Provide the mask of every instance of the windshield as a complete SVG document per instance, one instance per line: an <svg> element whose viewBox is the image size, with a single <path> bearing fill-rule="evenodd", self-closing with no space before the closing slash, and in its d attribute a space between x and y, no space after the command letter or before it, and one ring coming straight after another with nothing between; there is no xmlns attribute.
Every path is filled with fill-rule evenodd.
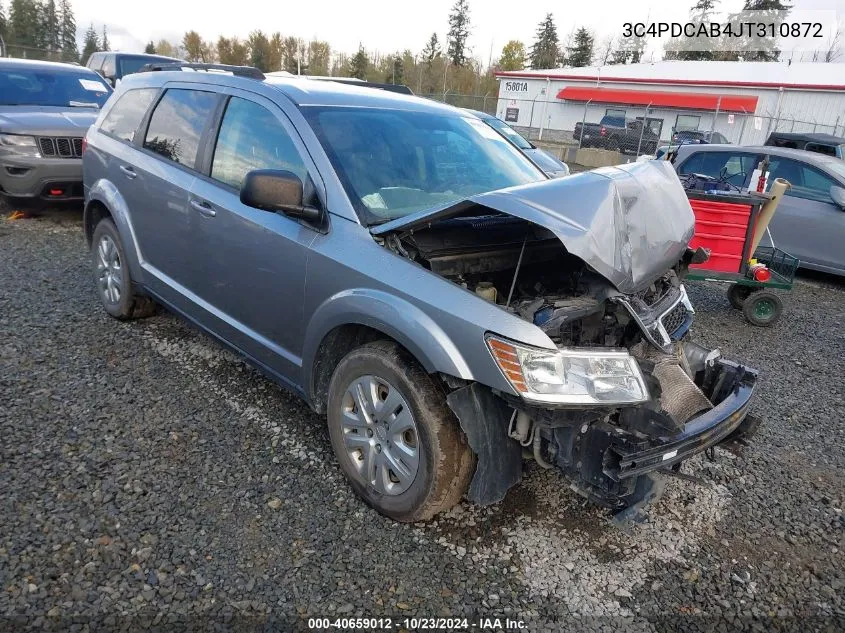
<svg viewBox="0 0 845 633"><path fill-rule="evenodd" d="M53 72L43 69L28 69L15 68L0 71L0 105L26 105L67 107L71 106L84 107L101 107L106 101L110 93L110 88L92 72Z"/></svg>
<svg viewBox="0 0 845 633"><path fill-rule="evenodd" d="M137 72L142 67L150 63L166 63L170 60L146 57L123 56L119 58L120 76L122 77Z"/></svg>
<svg viewBox="0 0 845 633"><path fill-rule="evenodd" d="M836 176L845 181L845 162L840 159L835 159L831 158L830 160L825 160L822 164L823 166Z"/></svg>
<svg viewBox="0 0 845 633"><path fill-rule="evenodd" d="M524 150L533 148L533 146L511 127L504 122L497 118L492 118L483 120L500 133L520 149Z"/></svg>
<svg viewBox="0 0 845 633"><path fill-rule="evenodd" d="M365 224L375 224L405 216L411 213L457 201L476 194L546 179L544 174L496 132L474 116L461 117L422 112L368 108L322 107L303 107L303 112L317 135L357 212Z"/></svg>

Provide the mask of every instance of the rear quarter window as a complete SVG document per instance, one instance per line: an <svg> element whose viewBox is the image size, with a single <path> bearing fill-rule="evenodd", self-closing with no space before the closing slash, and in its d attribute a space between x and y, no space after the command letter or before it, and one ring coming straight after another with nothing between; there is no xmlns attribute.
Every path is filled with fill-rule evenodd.
<svg viewBox="0 0 845 633"><path fill-rule="evenodd" d="M182 165L194 169L203 131L210 120L219 96L212 92L182 89L168 89L156 106L151 118L144 142L144 148Z"/></svg>
<svg viewBox="0 0 845 633"><path fill-rule="evenodd" d="M101 131L128 142L133 142L136 131L158 91L156 88L142 88L128 91L121 96L118 101L111 109L101 125Z"/></svg>

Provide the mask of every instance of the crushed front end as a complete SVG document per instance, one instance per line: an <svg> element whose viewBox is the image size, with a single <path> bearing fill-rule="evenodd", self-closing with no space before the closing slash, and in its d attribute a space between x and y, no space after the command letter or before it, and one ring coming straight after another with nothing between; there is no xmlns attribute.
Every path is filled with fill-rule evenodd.
<svg viewBox="0 0 845 633"><path fill-rule="evenodd" d="M560 361L553 360L554 352L537 351L549 360L537 360L521 344L493 335L487 340L492 354L520 396L498 392L482 397L476 384L454 390L448 398L473 446L480 434L490 443L499 425L507 424L507 436L518 448L499 442L476 451L479 457L478 476L486 481L472 486L469 497L481 504L499 501L520 476L522 451L527 450L541 466L558 468L572 481L572 487L587 498L615 510L637 505L654 494L652 472L677 473L681 462L720 443L743 441L756 430L757 420L747 413L757 379L757 371L721 357L720 353L685 339L695 314L679 276L684 262L639 293L625 296L585 270L565 293L522 298L510 309L541 328L559 348ZM585 375L588 383L576 398L562 389L536 394L532 371L548 382L547 374ZM593 363L593 370L586 371L577 364Z"/></svg>
<svg viewBox="0 0 845 633"><path fill-rule="evenodd" d="M596 345L625 350L635 359L648 393L642 402L610 407L586 406L581 408L535 405L505 397L514 413L509 435L531 449L538 463L557 466L572 480L574 488L592 500L617 510L636 503L651 489L639 479L656 471L673 472L683 460L718 444L743 439L755 431L757 420L747 415L757 378L755 370L722 358L718 350L710 350L685 339L695 314L676 272L670 271L644 291L628 296L614 294L586 314L581 301L577 311L570 305L556 308L545 304L534 314L534 321L563 349Z"/></svg>
<svg viewBox="0 0 845 633"><path fill-rule="evenodd" d="M682 461L717 444L742 440L753 433L758 421L747 413L758 373L686 339L695 314L682 282L690 264L703 260L707 254L687 248L695 222L683 189L669 166L651 161L575 175L569 178L479 195L447 208L429 211L383 225L372 231L384 246L536 327L548 337L549 347L532 347L510 337L507 331L487 331L486 340L490 355L511 388L511 392L443 376L449 391L447 399L479 460L469 499L482 504L498 502L521 477L523 454L528 453L543 467L561 469L581 495L616 510L637 505L653 495L652 472L676 472Z"/></svg>

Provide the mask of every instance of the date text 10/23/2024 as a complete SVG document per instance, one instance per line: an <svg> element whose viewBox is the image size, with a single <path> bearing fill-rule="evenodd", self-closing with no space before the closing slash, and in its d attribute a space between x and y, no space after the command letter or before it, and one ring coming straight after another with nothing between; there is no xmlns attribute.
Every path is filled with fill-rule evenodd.
<svg viewBox="0 0 845 633"><path fill-rule="evenodd" d="M522 620L518 619L491 617L482 617L477 619L459 618L437 618L415 617L389 618L308 618L308 628L315 631L336 629L343 630L416 630L451 631L467 630L486 631L514 631L527 629L527 624Z"/></svg>

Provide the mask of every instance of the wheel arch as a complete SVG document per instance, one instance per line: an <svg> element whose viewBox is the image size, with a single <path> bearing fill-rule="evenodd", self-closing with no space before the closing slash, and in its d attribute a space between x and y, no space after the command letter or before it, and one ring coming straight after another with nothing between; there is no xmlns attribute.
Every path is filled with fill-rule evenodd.
<svg viewBox="0 0 845 633"><path fill-rule="evenodd" d="M303 356L303 382L308 399L317 412L324 413L329 382L337 364L349 351L374 340L387 339L396 343L418 362L427 373L441 373L469 380L473 378L469 366L455 344L435 322L417 307L398 297L377 291L356 290L342 293L326 301L317 311L308 328Z"/></svg>
<svg viewBox="0 0 845 633"><path fill-rule="evenodd" d="M83 228L86 241L90 248L94 231L98 222L106 217L110 218L116 226L129 265L130 273L133 279L138 280L142 279L141 258L133 226L130 219L128 207L124 198L114 184L105 179L100 179L93 184L87 193L85 206L83 214Z"/></svg>

